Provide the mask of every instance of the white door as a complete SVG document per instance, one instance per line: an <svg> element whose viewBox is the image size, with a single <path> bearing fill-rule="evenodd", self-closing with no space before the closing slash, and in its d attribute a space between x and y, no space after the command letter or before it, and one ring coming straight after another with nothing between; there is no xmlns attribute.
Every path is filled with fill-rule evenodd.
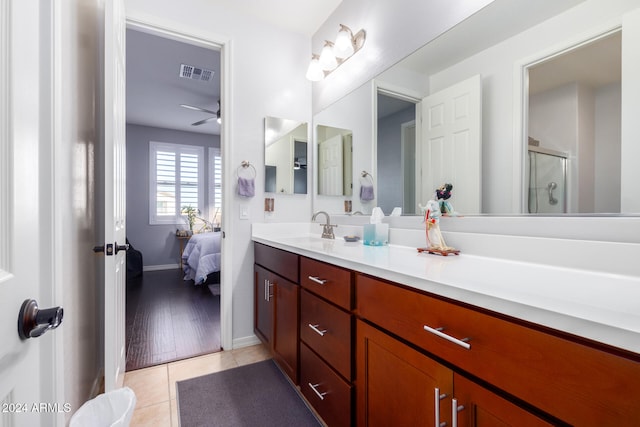
<svg viewBox="0 0 640 427"><path fill-rule="evenodd" d="M423 184L420 203L424 204L433 197L435 190L445 183L453 184L451 202L455 211L462 213L480 213L481 207L481 77L477 75L471 78L424 98L422 102L421 173Z"/></svg>
<svg viewBox="0 0 640 427"><path fill-rule="evenodd" d="M105 1L104 64L104 109L105 113L104 154L104 233L106 247L104 260L105 320L105 358L105 390L109 391L122 386L126 364L125 343L125 309L126 251L119 249L126 244L126 208L125 177L126 173L125 112L125 80L126 76L125 59L125 48L126 20L123 0Z"/></svg>
<svg viewBox="0 0 640 427"><path fill-rule="evenodd" d="M343 195L343 146L342 135L336 135L319 143L318 148L319 170L320 175L319 184L319 194L326 195Z"/></svg>
<svg viewBox="0 0 640 427"><path fill-rule="evenodd" d="M51 177L46 158L40 159L42 147L48 144L50 135L40 130L50 110L42 103L41 90L40 69L51 69L46 54L50 52L47 43L39 43L50 39L49 28L39 28L39 21L48 19L48 8L41 9L40 2L17 0L1 0L0 5L0 343L0 426L26 426L53 425L58 415L40 411L40 402L53 403L53 357L43 358L52 348L59 336L50 331L38 338L19 339L17 323L21 306L25 300L32 299L43 305L50 304L53 292L50 278L52 273L48 270L47 253L44 249L51 235L48 224L42 222L49 207L41 201L46 199Z"/></svg>

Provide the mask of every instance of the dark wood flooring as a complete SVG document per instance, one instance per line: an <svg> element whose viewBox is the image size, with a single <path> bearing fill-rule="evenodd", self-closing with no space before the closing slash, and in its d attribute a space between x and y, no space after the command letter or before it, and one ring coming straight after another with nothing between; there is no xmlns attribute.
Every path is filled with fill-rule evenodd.
<svg viewBox="0 0 640 427"><path fill-rule="evenodd" d="M214 296L207 285L194 286L192 281L183 281L181 269L144 272L140 277L127 280L126 308L126 371L129 371L204 354L220 351L220 296Z"/></svg>

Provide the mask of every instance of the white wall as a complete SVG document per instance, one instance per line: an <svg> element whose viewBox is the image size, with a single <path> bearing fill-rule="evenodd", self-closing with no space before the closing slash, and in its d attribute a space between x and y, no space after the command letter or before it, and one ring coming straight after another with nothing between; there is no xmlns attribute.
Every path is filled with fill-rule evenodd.
<svg viewBox="0 0 640 427"><path fill-rule="evenodd" d="M595 110L595 199L594 211L599 213L612 212L620 212L621 178L619 173L612 173L612 171L620 171L621 167L621 89L620 84L612 84L600 88L596 91Z"/></svg>
<svg viewBox="0 0 640 427"><path fill-rule="evenodd" d="M266 116L279 117L310 123L311 113L311 85L305 78L309 57L309 37L278 29L261 22L249 14L239 14L204 0L184 0L179 2L168 0L128 0L126 4L128 18L207 40L224 43L222 62L229 60L230 75L222 75L222 82L230 82L230 99L222 99L226 114L223 124L222 146L224 186L228 193L223 196L226 204L223 225L226 236L223 248L223 279L227 290L232 290L232 320L232 327L233 346L238 346L254 342L253 323L253 246L251 240L251 223L266 221L307 221L311 215L311 195L275 195L275 212L267 216L264 211L264 120ZM236 195L237 168L244 159L257 166L255 198L247 199ZM240 205L249 209L249 220L239 219Z"/></svg>
<svg viewBox="0 0 640 427"><path fill-rule="evenodd" d="M640 58L638 54L640 50L640 8L637 1L632 3L638 8L623 17L622 54L622 141L621 156L622 160L621 169L621 212L640 212L640 169L637 162L640 157L640 126L638 126L638 117L640 117L640 80L636 77L640 75Z"/></svg>

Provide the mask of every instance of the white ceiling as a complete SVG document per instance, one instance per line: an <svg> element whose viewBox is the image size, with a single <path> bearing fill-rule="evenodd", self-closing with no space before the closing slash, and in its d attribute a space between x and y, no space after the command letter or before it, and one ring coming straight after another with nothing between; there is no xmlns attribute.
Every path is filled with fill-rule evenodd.
<svg viewBox="0 0 640 427"><path fill-rule="evenodd" d="M209 2L242 14L248 14L258 19L269 23L277 27L285 29L311 37L343 0L224 0L208 0Z"/></svg>
<svg viewBox="0 0 640 427"><path fill-rule="evenodd" d="M220 128L215 119L200 126L191 126L194 122L208 118L211 114L183 108L180 104L192 105L217 112L217 102L220 96L220 52L133 30L127 30L127 99L126 106L128 123L209 134L220 134ZM215 71L213 77L209 82L193 80L179 77L180 67L182 63Z"/></svg>
<svg viewBox="0 0 640 427"><path fill-rule="evenodd" d="M220 52L129 29L127 33L127 123L210 134L220 134L220 128L215 119L199 126L191 126L194 122L211 117L211 114L183 108L179 104L186 104L217 112L217 103L220 98ZM225 9L250 16L284 29L306 35L310 38L343 0L207 0ZM215 71L213 79L207 82L186 79L179 77L180 66L182 63ZM221 111L224 115L224 104Z"/></svg>

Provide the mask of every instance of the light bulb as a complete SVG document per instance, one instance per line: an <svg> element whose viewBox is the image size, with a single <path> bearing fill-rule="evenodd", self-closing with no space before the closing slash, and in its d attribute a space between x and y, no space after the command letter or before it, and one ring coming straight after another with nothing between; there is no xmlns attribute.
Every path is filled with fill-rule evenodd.
<svg viewBox="0 0 640 427"><path fill-rule="evenodd" d="M319 60L320 67L324 70L329 71L334 70L338 65L335 55L333 51L333 43L329 41L325 41L325 45L322 50Z"/></svg>
<svg viewBox="0 0 640 427"><path fill-rule="evenodd" d="M311 81L321 81L324 77L324 73L321 67L320 68L319 60L317 55L313 55L312 59L307 70L306 78Z"/></svg>
<svg viewBox="0 0 640 427"><path fill-rule="evenodd" d="M351 56L354 52L353 37L350 29L347 27L341 24L335 43L333 51L336 57L341 58L347 58Z"/></svg>

